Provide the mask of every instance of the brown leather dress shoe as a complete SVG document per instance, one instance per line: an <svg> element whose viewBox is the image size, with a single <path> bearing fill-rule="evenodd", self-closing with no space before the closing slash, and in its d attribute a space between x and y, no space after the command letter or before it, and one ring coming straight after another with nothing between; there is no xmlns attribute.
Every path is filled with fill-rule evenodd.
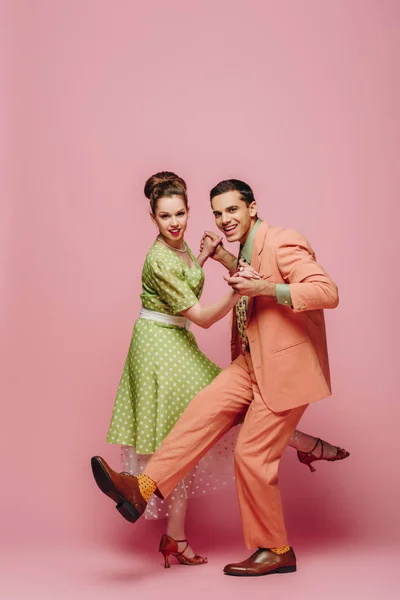
<svg viewBox="0 0 400 600"><path fill-rule="evenodd" d="M137 478L127 473L119 473L111 469L103 458L96 456L91 459L92 472L97 484L101 491L117 503L116 508L125 519L131 522L135 522L144 512L147 504L140 492Z"/></svg>
<svg viewBox="0 0 400 600"><path fill-rule="evenodd" d="M251 556L242 562L229 564L224 567L224 574L235 576L261 576L276 573L287 573L296 571L296 559L295 554L292 548L284 554L280 555L274 553L270 550L266 548L260 548Z"/></svg>

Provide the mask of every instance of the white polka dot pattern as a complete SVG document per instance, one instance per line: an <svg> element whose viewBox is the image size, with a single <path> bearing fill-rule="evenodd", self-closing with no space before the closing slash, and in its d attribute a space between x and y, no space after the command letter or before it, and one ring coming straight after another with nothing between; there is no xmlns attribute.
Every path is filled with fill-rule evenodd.
<svg viewBox="0 0 400 600"><path fill-rule="evenodd" d="M233 452L240 426L240 425L231 429L199 462L192 471L182 479L167 499L163 500L154 495L150 499L144 514L145 519L158 519L167 517L171 514L180 512L186 498L202 497L206 494L217 492L234 483L234 471ZM121 470L134 475L142 473L152 455L137 454L133 446L121 446Z"/></svg>
<svg viewBox="0 0 400 600"><path fill-rule="evenodd" d="M192 333L183 328L145 319L138 319L135 324L130 346L118 390L107 438L108 442L122 445L123 470L135 474L142 471L149 457L157 448L172 428L192 398L218 375L221 370L201 352ZM195 266L190 269L174 252L156 243L148 252L143 269L142 277L143 291L141 295L142 303L145 308L168 314L177 314L198 302L203 288L204 274L194 255L188 250ZM193 473L181 483L176 492L184 496L200 495L233 479L232 450L237 433L233 432L215 447L209 457L204 457ZM154 518L167 515L169 505L153 496L146 511L147 517Z"/></svg>
<svg viewBox="0 0 400 600"><path fill-rule="evenodd" d="M154 244L147 254L142 273L142 285L143 291L141 295L142 304L147 309L175 315L189 308L198 302L203 290L204 280L204 273L187 244L186 247L194 265L192 268L186 265L174 252L159 244Z"/></svg>
<svg viewBox="0 0 400 600"><path fill-rule="evenodd" d="M119 386L107 440L111 443L135 446L138 453L145 454L153 453L172 428L192 398L218 375L221 370L201 352L192 333L182 328L144 319L137 319L127 359Z"/></svg>

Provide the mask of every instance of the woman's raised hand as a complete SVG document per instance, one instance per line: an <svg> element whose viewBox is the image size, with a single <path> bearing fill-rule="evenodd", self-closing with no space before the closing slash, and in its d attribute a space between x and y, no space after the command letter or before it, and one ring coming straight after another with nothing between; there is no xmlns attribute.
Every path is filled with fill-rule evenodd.
<svg viewBox="0 0 400 600"><path fill-rule="evenodd" d="M219 245L222 245L222 237L212 232L205 231L201 239L200 244L200 253L205 252L208 256L212 256Z"/></svg>

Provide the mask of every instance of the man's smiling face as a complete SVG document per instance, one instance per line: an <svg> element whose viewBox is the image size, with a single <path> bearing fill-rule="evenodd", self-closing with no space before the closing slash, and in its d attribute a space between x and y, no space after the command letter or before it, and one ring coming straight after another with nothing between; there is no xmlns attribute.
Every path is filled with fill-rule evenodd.
<svg viewBox="0 0 400 600"><path fill-rule="evenodd" d="M224 234L228 242L233 242L238 241L243 244L257 218L257 206L255 201L248 205L242 198L238 191L230 191L216 196L212 199L211 203L216 225Z"/></svg>

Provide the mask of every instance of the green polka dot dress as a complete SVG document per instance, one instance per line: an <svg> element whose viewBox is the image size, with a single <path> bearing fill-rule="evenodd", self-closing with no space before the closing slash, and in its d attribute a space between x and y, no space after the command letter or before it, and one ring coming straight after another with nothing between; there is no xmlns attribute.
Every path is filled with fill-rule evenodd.
<svg viewBox="0 0 400 600"><path fill-rule="evenodd" d="M186 329L146 319L138 319L135 324L128 354L119 386L107 439L111 443L134 446L139 454L150 454L154 452L174 425L191 399L215 378L220 369L201 352L192 333ZM142 304L144 308L171 315L177 315L198 302L202 292L204 281L204 273L192 252L187 248L194 265L191 269L172 251L156 242L146 256L142 274Z"/></svg>
<svg viewBox="0 0 400 600"><path fill-rule="evenodd" d="M143 470L148 460L170 431L192 398L217 376L221 370L200 351L193 334L184 328L139 318L135 324L127 357L117 393L107 438L108 442L121 445L123 470L133 473ZM188 267L173 251L156 242L148 252L143 266L141 302L144 308L169 315L178 315L198 302L204 286L204 273L191 250L186 246L194 267ZM232 452L236 433L223 439L202 461L193 473L183 480L175 491L174 509L179 511L179 498L203 494L209 489L216 489L229 480L233 480L233 467ZM168 515L174 508L153 497L149 503L146 514L149 519ZM222 459L222 463L229 466L227 470L220 466Z"/></svg>

